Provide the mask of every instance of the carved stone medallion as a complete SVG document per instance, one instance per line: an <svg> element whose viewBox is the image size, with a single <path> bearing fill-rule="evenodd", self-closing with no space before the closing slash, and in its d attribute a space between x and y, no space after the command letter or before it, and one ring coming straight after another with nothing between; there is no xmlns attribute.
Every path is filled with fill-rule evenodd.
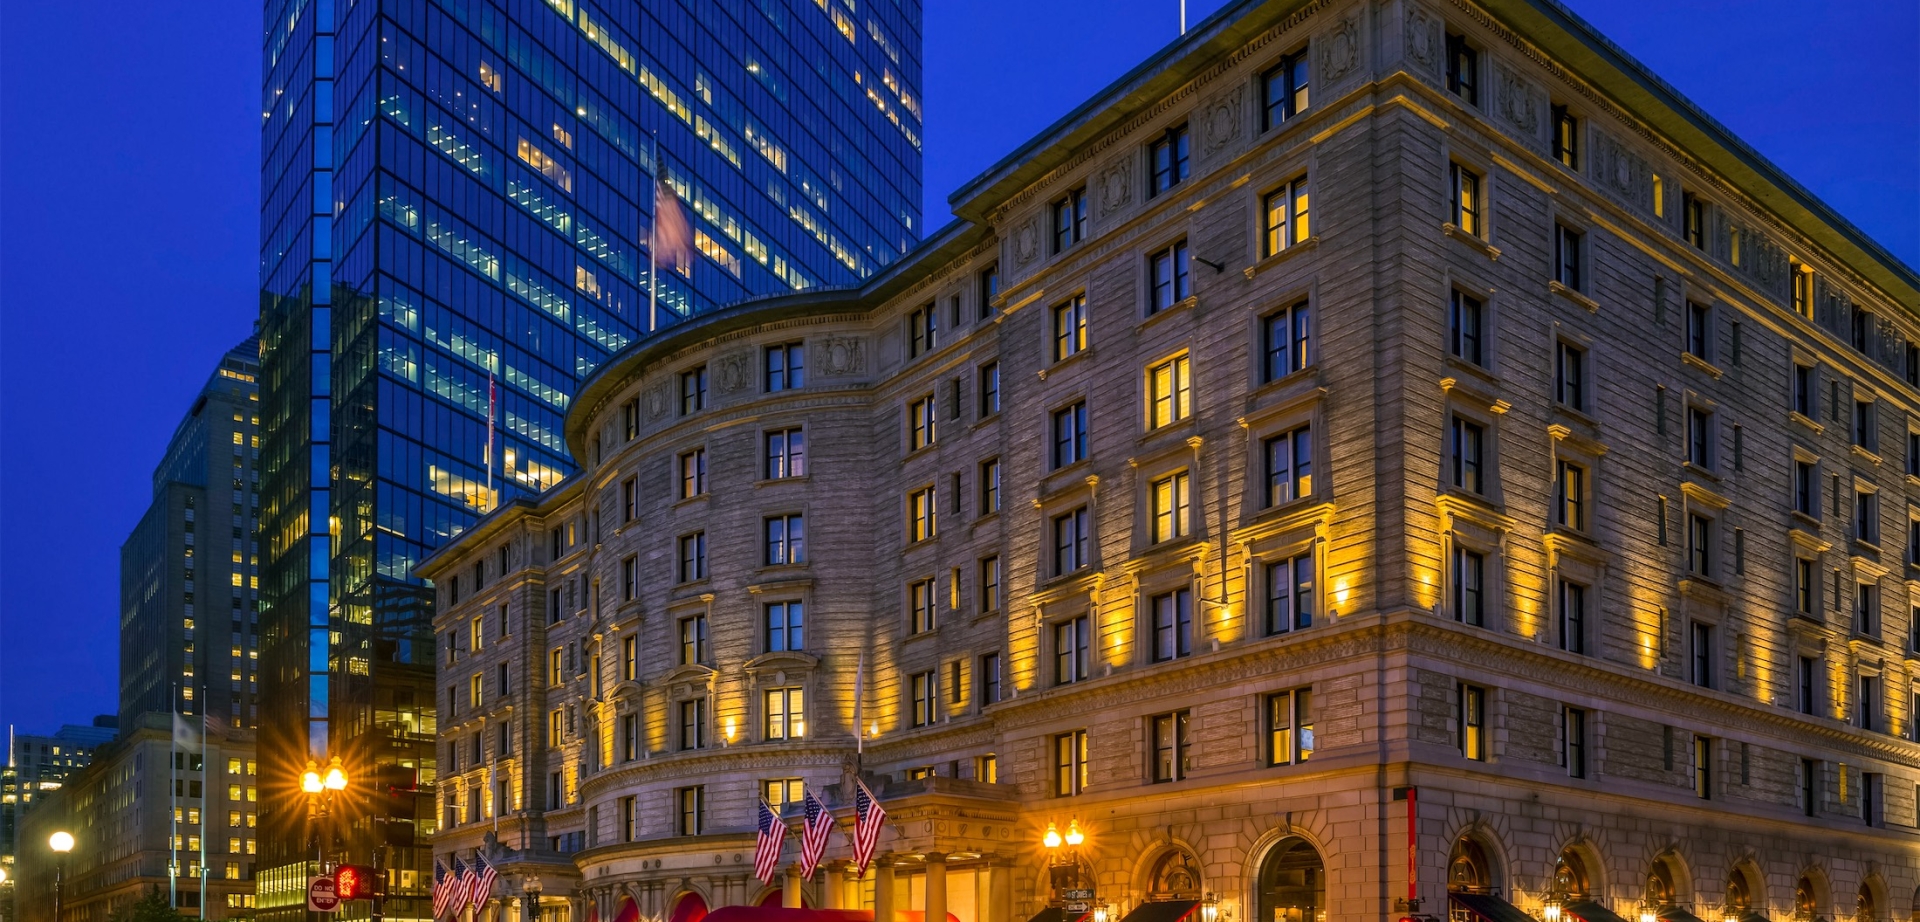
<svg viewBox="0 0 1920 922"><path fill-rule="evenodd" d="M1014 259L1018 264L1025 265L1031 263L1038 258L1040 249L1037 216L1031 216L1013 231L1012 242Z"/></svg>
<svg viewBox="0 0 1920 922"><path fill-rule="evenodd" d="M717 391L722 394L733 394L746 390L752 382L751 365L751 352L740 351L720 356L716 362L715 374Z"/></svg>
<svg viewBox="0 0 1920 922"><path fill-rule="evenodd" d="M665 417L671 406L671 400L668 383L663 381L652 388L647 392L645 403L648 419L653 422Z"/></svg>
<svg viewBox="0 0 1920 922"><path fill-rule="evenodd" d="M1405 35L1406 43L1406 54L1409 60L1431 71L1436 71L1440 55L1440 41L1438 33L1438 21L1422 7L1409 4L1406 19Z"/></svg>
<svg viewBox="0 0 1920 922"><path fill-rule="evenodd" d="M866 368L865 342L862 338L832 334L816 342L815 349L815 364L825 376L840 376L862 373Z"/></svg>
<svg viewBox="0 0 1920 922"><path fill-rule="evenodd" d="M1356 12L1338 20L1323 40L1319 42L1320 56L1318 63L1319 77L1325 85L1341 79L1355 69L1359 62L1359 30L1358 17Z"/></svg>
<svg viewBox="0 0 1920 922"><path fill-rule="evenodd" d="M1202 142L1202 153L1210 156L1240 139L1243 129L1243 95L1240 87L1236 86L1209 99L1202 107L1201 120L1203 133Z"/></svg>
<svg viewBox="0 0 1920 922"><path fill-rule="evenodd" d="M1522 76L1504 65L1496 65L1498 105L1498 110L1503 118L1521 133L1531 138L1539 125L1537 105L1532 84Z"/></svg>
<svg viewBox="0 0 1920 922"><path fill-rule="evenodd" d="M1131 203L1131 160L1123 156L1114 159L1102 167L1096 178L1096 187L1099 195L1100 213L1103 217L1116 213Z"/></svg>

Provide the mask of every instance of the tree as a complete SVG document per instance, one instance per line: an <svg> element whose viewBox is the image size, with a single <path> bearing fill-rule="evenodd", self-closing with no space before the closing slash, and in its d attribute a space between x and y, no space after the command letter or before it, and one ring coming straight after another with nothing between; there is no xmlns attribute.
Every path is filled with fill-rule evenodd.
<svg viewBox="0 0 1920 922"><path fill-rule="evenodd" d="M168 897L156 886L150 888L145 896L121 910L112 917L112 922L190 922L191 917L178 913L170 907Z"/></svg>

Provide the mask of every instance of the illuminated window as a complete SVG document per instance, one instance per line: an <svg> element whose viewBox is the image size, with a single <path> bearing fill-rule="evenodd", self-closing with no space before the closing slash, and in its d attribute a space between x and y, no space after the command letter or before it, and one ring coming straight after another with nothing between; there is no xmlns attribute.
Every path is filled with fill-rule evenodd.
<svg viewBox="0 0 1920 922"><path fill-rule="evenodd" d="M789 807L799 807L804 801L804 781L798 778L787 778L762 781L761 792L768 805L777 813L783 812Z"/></svg>
<svg viewBox="0 0 1920 922"><path fill-rule="evenodd" d="M1077 354L1087 348L1088 338L1088 325L1086 297L1082 292L1057 305L1052 310L1052 355L1055 362L1060 361Z"/></svg>
<svg viewBox="0 0 1920 922"><path fill-rule="evenodd" d="M1190 517L1190 476L1184 469L1154 481L1150 485L1149 502L1150 506L1151 540L1157 544L1186 537L1191 534Z"/></svg>
<svg viewBox="0 0 1920 922"><path fill-rule="evenodd" d="M702 447L679 455L680 479L680 498L685 499L706 494L706 449Z"/></svg>
<svg viewBox="0 0 1920 922"><path fill-rule="evenodd" d="M1306 176L1301 176L1263 195L1264 230L1263 235L1264 256L1272 256L1292 245L1304 242L1311 236L1310 213L1310 200Z"/></svg>
<svg viewBox="0 0 1920 922"><path fill-rule="evenodd" d="M776 688L767 690L764 696L765 712L765 739L771 741L797 739L805 737L804 690L800 688Z"/></svg>
<svg viewBox="0 0 1920 922"><path fill-rule="evenodd" d="M1451 212L1454 224L1462 231L1476 237L1485 237L1485 232L1482 216L1481 179L1477 173L1454 162L1450 167Z"/></svg>
<svg viewBox="0 0 1920 922"><path fill-rule="evenodd" d="M1147 368L1148 407L1149 411L1148 428L1155 429L1189 418L1192 411L1190 356L1183 353Z"/></svg>
<svg viewBox="0 0 1920 922"><path fill-rule="evenodd" d="M1485 723L1485 689L1463 683L1458 686L1458 707L1456 719L1456 734L1463 755L1471 760L1485 761L1487 757Z"/></svg>
<svg viewBox="0 0 1920 922"><path fill-rule="evenodd" d="M1570 113L1566 105L1551 105L1550 110L1550 119L1552 127L1552 152L1554 159L1570 169L1579 170L1579 131L1578 118Z"/></svg>
<svg viewBox="0 0 1920 922"><path fill-rule="evenodd" d="M1312 695L1309 689L1303 688L1267 695L1266 724L1268 751L1268 764L1274 766L1300 763L1309 760L1315 748L1313 720L1311 714Z"/></svg>
<svg viewBox="0 0 1920 922"><path fill-rule="evenodd" d="M933 395L929 394L912 402L908 407L909 430L909 451L916 451L931 445L937 440L937 409Z"/></svg>
<svg viewBox="0 0 1920 922"><path fill-rule="evenodd" d="M519 138L516 152L521 160L565 191L570 192L574 189L570 172L557 160L548 155L533 143L524 138Z"/></svg>
<svg viewBox="0 0 1920 922"><path fill-rule="evenodd" d="M1054 738L1054 774L1053 795L1058 797L1079 795L1086 789L1090 775L1089 766L1087 734L1085 730L1075 730L1068 733L1057 734Z"/></svg>
<svg viewBox="0 0 1920 922"><path fill-rule="evenodd" d="M1087 215L1085 186L1074 190L1052 204L1053 253L1059 254L1084 239L1086 232Z"/></svg>
<svg viewBox="0 0 1920 922"><path fill-rule="evenodd" d="M1263 130L1271 129L1305 110L1309 104L1309 67L1307 49L1303 47L1296 52L1282 57L1278 63L1263 74L1261 84L1263 99Z"/></svg>
<svg viewBox="0 0 1920 922"><path fill-rule="evenodd" d="M1263 455L1266 481L1265 506L1272 507L1310 496L1312 492L1312 441L1310 425L1304 425L1290 431L1263 440Z"/></svg>

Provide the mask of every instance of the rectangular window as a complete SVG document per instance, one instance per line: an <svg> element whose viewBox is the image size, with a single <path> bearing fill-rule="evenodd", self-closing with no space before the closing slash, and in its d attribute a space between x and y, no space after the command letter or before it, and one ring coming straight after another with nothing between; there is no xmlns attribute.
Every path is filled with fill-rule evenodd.
<svg viewBox="0 0 1920 922"><path fill-rule="evenodd" d="M985 319L993 314L1000 292L1000 279L998 266L995 262L979 272L978 279L978 295L979 299L978 318Z"/></svg>
<svg viewBox="0 0 1920 922"><path fill-rule="evenodd" d="M677 811L676 834L683 836L701 835L704 831L704 786L691 786L677 789L675 793Z"/></svg>
<svg viewBox="0 0 1920 922"><path fill-rule="evenodd" d="M909 615L909 630L911 634L920 634L932 631L936 627L935 584L934 579L929 578L910 582L908 589Z"/></svg>
<svg viewBox="0 0 1920 922"><path fill-rule="evenodd" d="M1450 428L1450 446L1451 486L1477 494L1484 494L1485 488L1483 473L1484 443L1484 430L1480 424L1458 416L1452 416Z"/></svg>
<svg viewBox="0 0 1920 922"><path fill-rule="evenodd" d="M1263 452L1266 486L1264 505L1268 508L1310 496L1312 492L1312 441L1310 424L1263 440Z"/></svg>
<svg viewBox="0 0 1920 922"><path fill-rule="evenodd" d="M1148 429L1157 429L1188 418L1193 413L1189 354L1183 353L1148 367L1146 378L1148 403Z"/></svg>
<svg viewBox="0 0 1920 922"><path fill-rule="evenodd" d="M914 358L928 353L937 348L937 310L935 304L928 304L911 312L908 321L909 358Z"/></svg>
<svg viewBox="0 0 1920 922"><path fill-rule="evenodd" d="M1549 108L1553 130L1553 158L1574 171L1579 169L1579 143L1578 120L1565 105L1554 105Z"/></svg>
<svg viewBox="0 0 1920 922"><path fill-rule="evenodd" d="M1308 301L1302 301L1267 315L1262 319L1263 383L1275 381L1312 365L1310 324L1311 314Z"/></svg>
<svg viewBox="0 0 1920 922"><path fill-rule="evenodd" d="M1458 687L1458 711L1456 719L1456 732L1462 754L1471 760L1482 761L1487 760L1485 725L1485 689L1462 683Z"/></svg>
<svg viewBox="0 0 1920 922"><path fill-rule="evenodd" d="M1687 462L1706 470L1712 470L1715 464L1713 412L1699 407L1689 406L1686 412L1687 438Z"/></svg>
<svg viewBox="0 0 1920 922"><path fill-rule="evenodd" d="M1692 622L1690 627L1689 680L1694 685L1705 688L1714 688L1714 628L1710 625L1699 622Z"/></svg>
<svg viewBox="0 0 1920 922"><path fill-rule="evenodd" d="M1310 194L1306 176L1301 176L1266 193L1262 200L1262 211L1264 216L1263 239L1264 256L1274 256L1290 246L1307 241L1311 235Z"/></svg>
<svg viewBox="0 0 1920 922"><path fill-rule="evenodd" d="M1085 730L1077 730L1067 733L1057 734L1054 738L1054 773L1053 795L1059 797L1080 795L1085 789L1089 778L1089 767L1087 735Z"/></svg>
<svg viewBox="0 0 1920 922"><path fill-rule="evenodd" d="M1711 361L1713 338L1712 313L1709 306L1688 300L1687 305L1686 349L1688 353L1700 359Z"/></svg>
<svg viewBox="0 0 1920 922"><path fill-rule="evenodd" d="M805 650L805 617L804 602L797 600L769 603L764 606L766 630L767 652L796 652Z"/></svg>
<svg viewBox="0 0 1920 922"><path fill-rule="evenodd" d="M622 761L630 762L639 758L642 743L639 726L639 716L636 712L621 715L621 731Z"/></svg>
<svg viewBox="0 0 1920 922"><path fill-rule="evenodd" d="M1587 711L1572 707L1563 707L1561 732L1562 738L1562 762L1571 778L1587 778Z"/></svg>
<svg viewBox="0 0 1920 922"><path fill-rule="evenodd" d="M765 566L774 566L800 564L805 562L805 535L804 516L797 514L770 517L764 520L765 542Z"/></svg>
<svg viewBox="0 0 1920 922"><path fill-rule="evenodd" d="M1189 173L1189 137L1188 126L1183 124L1169 129L1149 145L1150 185L1149 196L1158 196L1188 178Z"/></svg>
<svg viewBox="0 0 1920 922"><path fill-rule="evenodd" d="M1793 511L1817 519L1819 512L1817 489L1818 480L1816 463L1797 460L1794 463L1793 486Z"/></svg>
<svg viewBox="0 0 1920 922"><path fill-rule="evenodd" d="M1819 670L1817 660L1811 657L1802 656L1797 658L1797 666L1794 678L1796 711L1808 715L1814 714L1816 709L1816 691L1819 678Z"/></svg>
<svg viewBox="0 0 1920 922"><path fill-rule="evenodd" d="M1001 700L1001 659L999 653L990 653L979 656L976 667L976 697L979 708L984 708Z"/></svg>
<svg viewBox="0 0 1920 922"><path fill-rule="evenodd" d="M1881 729L1878 718L1879 704L1881 689L1879 678L1875 676L1858 676L1855 710L1856 725L1862 730L1875 731Z"/></svg>
<svg viewBox="0 0 1920 922"><path fill-rule="evenodd" d="M1862 772L1860 786L1862 809L1862 818L1865 825L1875 827L1882 825L1882 775L1878 773Z"/></svg>
<svg viewBox="0 0 1920 922"><path fill-rule="evenodd" d="M1572 291L1584 291L1585 277L1583 258L1583 234L1561 225L1555 225L1556 280Z"/></svg>
<svg viewBox="0 0 1920 922"><path fill-rule="evenodd" d="M1309 67L1307 49L1302 47L1298 52L1282 57L1278 63L1262 75L1263 116L1262 131L1268 130L1294 117L1309 106Z"/></svg>
<svg viewBox="0 0 1920 922"><path fill-rule="evenodd" d="M705 615L696 615L680 619L678 623L679 644L680 648L679 665L705 664L708 660L708 643L707 620Z"/></svg>
<svg viewBox="0 0 1920 922"><path fill-rule="evenodd" d="M706 494L706 449L702 447L679 455L680 483L680 499L686 499Z"/></svg>
<svg viewBox="0 0 1920 922"><path fill-rule="evenodd" d="M937 504L935 488L929 486L911 493L908 498L908 539L911 544L932 539L937 535Z"/></svg>
<svg viewBox="0 0 1920 922"><path fill-rule="evenodd" d="M1691 575L1705 579L1711 579L1715 573L1712 539L1712 520L1702 515L1689 513L1688 518L1688 571Z"/></svg>
<svg viewBox="0 0 1920 922"><path fill-rule="evenodd" d="M1913 476L1920 476L1920 433L1909 432L1907 442L1906 473ZM1910 367L1920 368L1920 362Z"/></svg>
<svg viewBox="0 0 1920 922"><path fill-rule="evenodd" d="M1857 633L1868 637L1877 638L1879 633L1879 589L1877 584L1872 582L1860 582L1856 586L1854 628Z"/></svg>
<svg viewBox="0 0 1920 922"><path fill-rule="evenodd" d="M1468 44L1464 36L1448 34L1446 38L1446 81L1448 90L1469 105L1478 105L1477 81L1478 52Z"/></svg>
<svg viewBox="0 0 1920 922"><path fill-rule="evenodd" d="M1311 694L1310 689L1302 688L1267 695L1266 729L1268 748L1268 764L1272 766L1296 764L1308 761L1314 750L1314 725L1311 715Z"/></svg>
<svg viewBox="0 0 1920 922"><path fill-rule="evenodd" d="M1793 368L1792 410L1809 419L1817 418L1817 391L1815 385L1816 370L1812 367L1795 364Z"/></svg>
<svg viewBox="0 0 1920 922"><path fill-rule="evenodd" d="M1150 718L1152 779L1153 783L1166 783L1180 780L1186 777L1191 768L1188 755L1190 711L1182 710L1172 713L1156 715Z"/></svg>
<svg viewBox="0 0 1920 922"><path fill-rule="evenodd" d="M1087 321L1086 298L1084 294L1078 294L1054 306L1052 310L1052 359L1057 362L1077 354L1087 348Z"/></svg>
<svg viewBox="0 0 1920 922"><path fill-rule="evenodd" d="M1452 555L1451 578L1454 616L1456 621L1475 626L1486 626L1486 616L1485 556L1479 552L1461 547L1455 547Z"/></svg>
<svg viewBox="0 0 1920 922"><path fill-rule="evenodd" d="M622 523L630 523L638 517L638 487L636 478L629 478L622 482L621 492L622 498Z"/></svg>
<svg viewBox="0 0 1920 922"><path fill-rule="evenodd" d="M911 675L910 683L910 727L923 727L931 725L937 720L937 697L936 674L933 670Z"/></svg>
<svg viewBox="0 0 1920 922"><path fill-rule="evenodd" d="M1065 251L1085 238L1087 215L1086 188L1082 187L1073 190L1064 197L1054 202L1052 208L1053 253L1057 254Z"/></svg>
<svg viewBox="0 0 1920 922"><path fill-rule="evenodd" d="M766 691L764 696L765 714L764 738L770 741L800 739L805 737L804 690L800 688L774 688Z"/></svg>
<svg viewBox="0 0 1920 922"><path fill-rule="evenodd" d="M1587 527L1586 500L1587 490L1587 469L1583 466L1564 459L1555 459L1555 525L1577 531L1585 531Z"/></svg>
<svg viewBox="0 0 1920 922"><path fill-rule="evenodd" d="M1802 759L1800 775L1801 787L1801 798L1804 815L1811 817L1816 816L1820 808L1819 799L1820 789L1819 768L1821 763L1811 759Z"/></svg>
<svg viewBox="0 0 1920 922"><path fill-rule="evenodd" d="M696 698L680 702L678 707L679 715L679 738L681 750L694 750L704 748L707 702L705 698Z"/></svg>
<svg viewBox="0 0 1920 922"><path fill-rule="evenodd" d="M691 582L707 578L707 560L706 535L704 531L679 537L678 542L678 582L683 583Z"/></svg>
<svg viewBox="0 0 1920 922"><path fill-rule="evenodd" d="M1586 381L1586 350L1569 342L1561 341L1557 343L1555 369L1555 398L1562 406L1585 412L1588 408Z"/></svg>
<svg viewBox="0 0 1920 922"><path fill-rule="evenodd" d="M909 442L909 451L916 451L932 445L936 440L937 407L933 395L929 394L911 402L908 408Z"/></svg>
<svg viewBox="0 0 1920 922"><path fill-rule="evenodd" d="M1698 798L1710 800L1713 796L1713 756L1712 739L1697 735L1693 737L1694 762L1694 792Z"/></svg>
<svg viewBox="0 0 1920 922"><path fill-rule="evenodd" d="M702 365L680 374L680 407L681 415L688 415L706 409L708 405L708 366Z"/></svg>
<svg viewBox="0 0 1920 922"><path fill-rule="evenodd" d="M1149 496L1151 529L1151 541L1156 544L1180 539L1191 535L1190 516L1190 477L1187 471L1179 471L1152 482Z"/></svg>
<svg viewBox="0 0 1920 922"><path fill-rule="evenodd" d="M1001 606L1001 560L998 555L982 558L979 562L979 605L981 614L999 611Z"/></svg>
<svg viewBox="0 0 1920 922"><path fill-rule="evenodd" d="M1152 658L1155 663L1191 655L1194 638L1191 590L1181 589L1153 597L1151 603Z"/></svg>
<svg viewBox="0 0 1920 922"><path fill-rule="evenodd" d="M1090 677L1090 619L1085 615L1057 623L1053 626L1054 684L1059 685L1082 681Z"/></svg>
<svg viewBox="0 0 1920 922"><path fill-rule="evenodd" d="M1266 609L1266 632L1270 635L1311 627L1314 615L1316 580L1314 555L1310 552L1267 563L1264 572L1267 592Z"/></svg>
<svg viewBox="0 0 1920 922"><path fill-rule="evenodd" d="M1148 258L1150 299L1147 314L1153 314L1171 307L1185 300L1190 294L1190 260L1187 241L1181 240L1166 248L1152 254Z"/></svg>
<svg viewBox="0 0 1920 922"><path fill-rule="evenodd" d="M1587 653L1588 617L1588 586L1561 578L1558 582L1557 605L1558 638L1560 650L1583 655Z"/></svg>
<svg viewBox="0 0 1920 922"><path fill-rule="evenodd" d="M1461 231L1476 237L1484 238L1485 234L1482 215L1481 177L1473 171L1456 163L1450 165L1451 215L1454 223Z"/></svg>
<svg viewBox="0 0 1920 922"><path fill-rule="evenodd" d="M1000 412L1000 370L997 361L980 365L979 376L979 404L978 415L984 419Z"/></svg>
<svg viewBox="0 0 1920 922"><path fill-rule="evenodd" d="M1452 292L1449 311L1449 351L1456 357L1476 365L1485 365L1483 305L1481 301L1456 289Z"/></svg>
<svg viewBox="0 0 1920 922"><path fill-rule="evenodd" d="M802 343L790 343L767 347L764 354L765 390L770 393L804 388L804 351Z"/></svg>
<svg viewBox="0 0 1920 922"><path fill-rule="evenodd" d="M638 590L638 569L639 563L637 557L630 556L621 560L621 573L622 601L632 601L637 598Z"/></svg>
<svg viewBox="0 0 1920 922"><path fill-rule="evenodd" d="M1851 324L1851 341L1853 348L1864 353L1868 351L1874 329L1874 318L1872 313L1856 306L1852 311Z"/></svg>
<svg viewBox="0 0 1920 922"><path fill-rule="evenodd" d="M1057 516L1052 520L1053 540L1054 576L1063 576L1088 566L1090 562L1089 546L1090 542L1089 510L1083 506Z"/></svg>
<svg viewBox="0 0 1920 922"><path fill-rule="evenodd" d="M1855 400L1854 405L1852 437L1854 445L1871 452L1878 452L1875 405L1873 401Z"/></svg>
<svg viewBox="0 0 1920 922"><path fill-rule="evenodd" d="M1683 236L1687 243L1697 250L1706 250L1705 203L1690 192L1683 191L1682 200L1683 224Z"/></svg>
<svg viewBox="0 0 1920 922"><path fill-rule="evenodd" d="M1814 319L1813 294L1813 270L1796 260L1790 258L1791 294L1791 302L1793 311L1808 320Z"/></svg>
<svg viewBox="0 0 1920 922"><path fill-rule="evenodd" d="M763 478L771 480L806 476L806 458L805 433L800 427L786 429L767 431L764 437L764 455Z"/></svg>
<svg viewBox="0 0 1920 922"><path fill-rule="evenodd" d="M1869 544L1878 544L1879 539L1877 494L1867 490L1856 490L1854 536L1858 541Z"/></svg>
<svg viewBox="0 0 1920 922"><path fill-rule="evenodd" d="M1000 463L999 458L991 458L979 463L977 472L979 497L978 514L983 516L999 512L1001 508Z"/></svg>
<svg viewBox="0 0 1920 922"><path fill-rule="evenodd" d="M805 791L805 780L798 778L767 779L761 782L761 795L771 809L777 814L786 812L790 808L800 807L804 803Z"/></svg>

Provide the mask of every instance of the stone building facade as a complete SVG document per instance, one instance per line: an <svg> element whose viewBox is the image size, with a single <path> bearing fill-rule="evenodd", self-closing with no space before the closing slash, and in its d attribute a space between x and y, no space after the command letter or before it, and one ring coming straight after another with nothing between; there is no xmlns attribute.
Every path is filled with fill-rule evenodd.
<svg viewBox="0 0 1920 922"><path fill-rule="evenodd" d="M767 902L955 914L962 922L1025 920L1069 890L1093 889L1089 908L1266 922L1561 911L1585 920L1745 916L1888 920L1916 909L1920 564L1920 279L1563 9L1543 0L1320 2L1234 3L954 195L957 221L864 288L743 303L627 351L588 380L569 417L568 442L586 470L543 496L501 507L418 569L440 592L440 857L486 853L505 868L502 897L537 872L549 918L691 920L709 907ZM856 775L889 809L876 866L856 880L838 837L815 880L751 876L755 801L787 804L810 785L849 823ZM1045 846L1047 830L1084 832L1079 848Z"/></svg>

